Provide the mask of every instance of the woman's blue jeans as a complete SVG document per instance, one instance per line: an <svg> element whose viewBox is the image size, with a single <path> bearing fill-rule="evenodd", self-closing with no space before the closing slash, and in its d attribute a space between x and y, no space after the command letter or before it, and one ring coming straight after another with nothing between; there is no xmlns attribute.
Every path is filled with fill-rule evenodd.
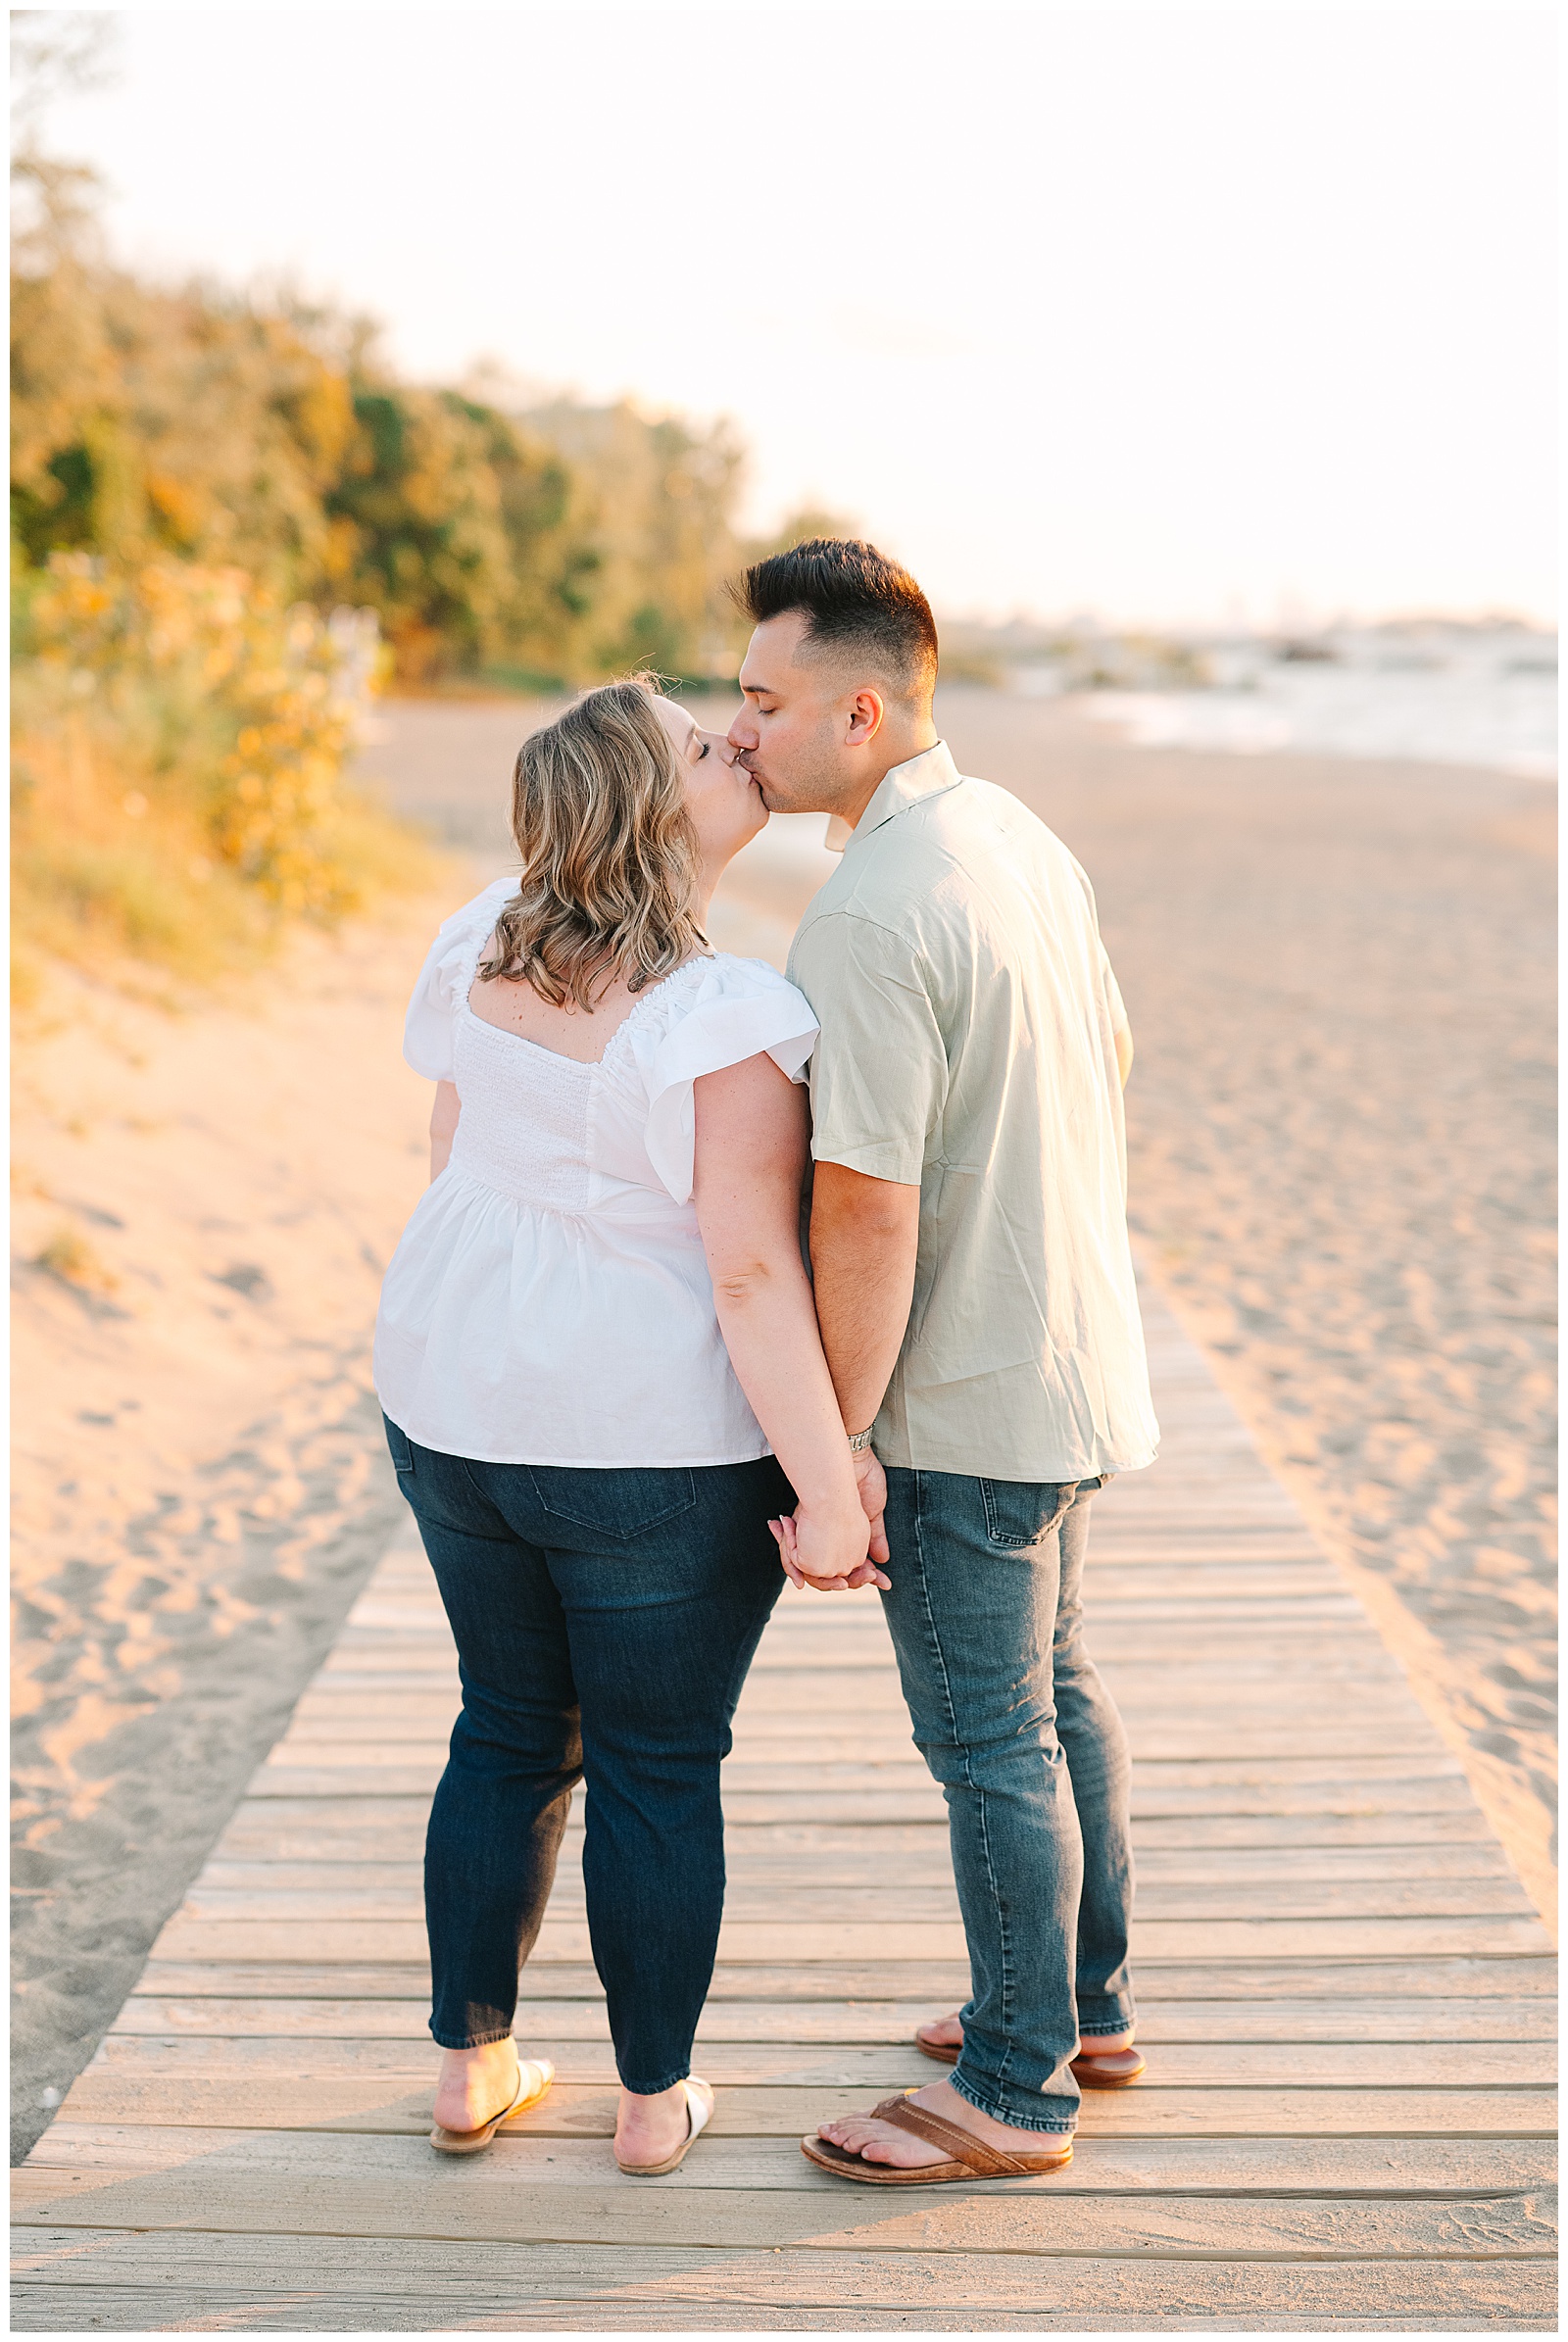
<svg viewBox="0 0 1568 2342"><path fill-rule="evenodd" d="M476 1462L421 1448L389 1422L388 1446L430 1560L457 1644L464 1700L430 1816L424 1872L436 2042L457 2049L505 2038L512 2031L519 1975L544 1916L574 1783L587 1781L584 1873L588 1925L622 2082L635 2093L656 2094L685 2076L715 1956L725 1881L719 1772L744 1677L784 1580L766 1518L794 1508L794 1494L775 1460L692 1469L576 1470Z"/></svg>
<svg viewBox="0 0 1568 2342"><path fill-rule="evenodd" d="M971 1999L963 2011L964 2041L953 2083L970 2103L1005 2122L1043 2131L1072 2130L1080 2090L1068 2068L1080 2037L1122 2031L1134 2017L1127 1948L1133 1889L1127 1743L1119 1715L1083 1646L1081 1589L1091 1498L1102 1483L1043 1484L992 1481L934 1471L889 1468L887 1517L892 1591L882 1596L918 1746L945 1793L956 1885L971 1963Z"/></svg>

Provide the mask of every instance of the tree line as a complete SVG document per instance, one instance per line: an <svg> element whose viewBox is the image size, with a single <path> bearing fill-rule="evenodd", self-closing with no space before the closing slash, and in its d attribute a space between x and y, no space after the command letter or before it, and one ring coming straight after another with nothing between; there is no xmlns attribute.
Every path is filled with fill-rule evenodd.
<svg viewBox="0 0 1568 2342"><path fill-rule="evenodd" d="M730 671L737 627L723 582L756 548L740 544L734 527L744 452L731 426L564 399L527 409L489 382L428 387L397 378L365 322L285 297L149 282L109 262L59 185L45 190L34 226L19 238L12 281L13 561L36 573L57 554L89 554L122 568L171 560L242 569L278 601L374 610L400 681L418 686L466 675L514 685L579 684L642 664L690 679ZM809 523L803 515L781 540L794 542Z"/></svg>

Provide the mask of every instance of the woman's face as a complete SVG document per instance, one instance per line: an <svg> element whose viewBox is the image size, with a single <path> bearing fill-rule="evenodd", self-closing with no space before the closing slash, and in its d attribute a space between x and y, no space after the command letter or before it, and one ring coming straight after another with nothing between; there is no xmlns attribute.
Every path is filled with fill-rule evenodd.
<svg viewBox="0 0 1568 2342"><path fill-rule="evenodd" d="M738 759L738 752L723 735L702 729L686 709L661 696L653 704L674 746L681 764L687 806L709 873L713 876L767 823L768 813L757 784Z"/></svg>

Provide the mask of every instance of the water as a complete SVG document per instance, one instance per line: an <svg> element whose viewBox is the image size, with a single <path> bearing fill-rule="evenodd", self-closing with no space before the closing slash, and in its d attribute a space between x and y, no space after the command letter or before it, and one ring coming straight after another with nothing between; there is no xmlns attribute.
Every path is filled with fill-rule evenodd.
<svg viewBox="0 0 1568 2342"><path fill-rule="evenodd" d="M1396 758L1479 766L1550 781L1557 772L1555 639L1518 628L1465 629L1338 635L1286 656L1248 643L1208 647L1201 656L1214 683L1202 689L1114 689L1086 692L1077 703L1091 717L1117 725L1138 745L1254 754L1287 750L1367 758ZM1033 695L1054 688L1049 669L1024 669L1015 674L1015 687Z"/></svg>

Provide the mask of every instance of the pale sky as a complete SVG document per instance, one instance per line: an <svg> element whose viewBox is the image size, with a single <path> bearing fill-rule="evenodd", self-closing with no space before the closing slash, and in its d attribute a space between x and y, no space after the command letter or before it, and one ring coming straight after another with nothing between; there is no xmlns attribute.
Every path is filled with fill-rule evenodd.
<svg viewBox="0 0 1568 2342"><path fill-rule="evenodd" d="M286 277L384 320L389 352L415 377L452 380L484 356L536 382L734 419L753 452L749 517L768 522L807 498L848 516L915 569L939 609L1182 623L1443 609L1552 614L1552 13L1489 9L122 9L118 84L52 109L47 141L105 173L114 248L159 271Z"/></svg>

